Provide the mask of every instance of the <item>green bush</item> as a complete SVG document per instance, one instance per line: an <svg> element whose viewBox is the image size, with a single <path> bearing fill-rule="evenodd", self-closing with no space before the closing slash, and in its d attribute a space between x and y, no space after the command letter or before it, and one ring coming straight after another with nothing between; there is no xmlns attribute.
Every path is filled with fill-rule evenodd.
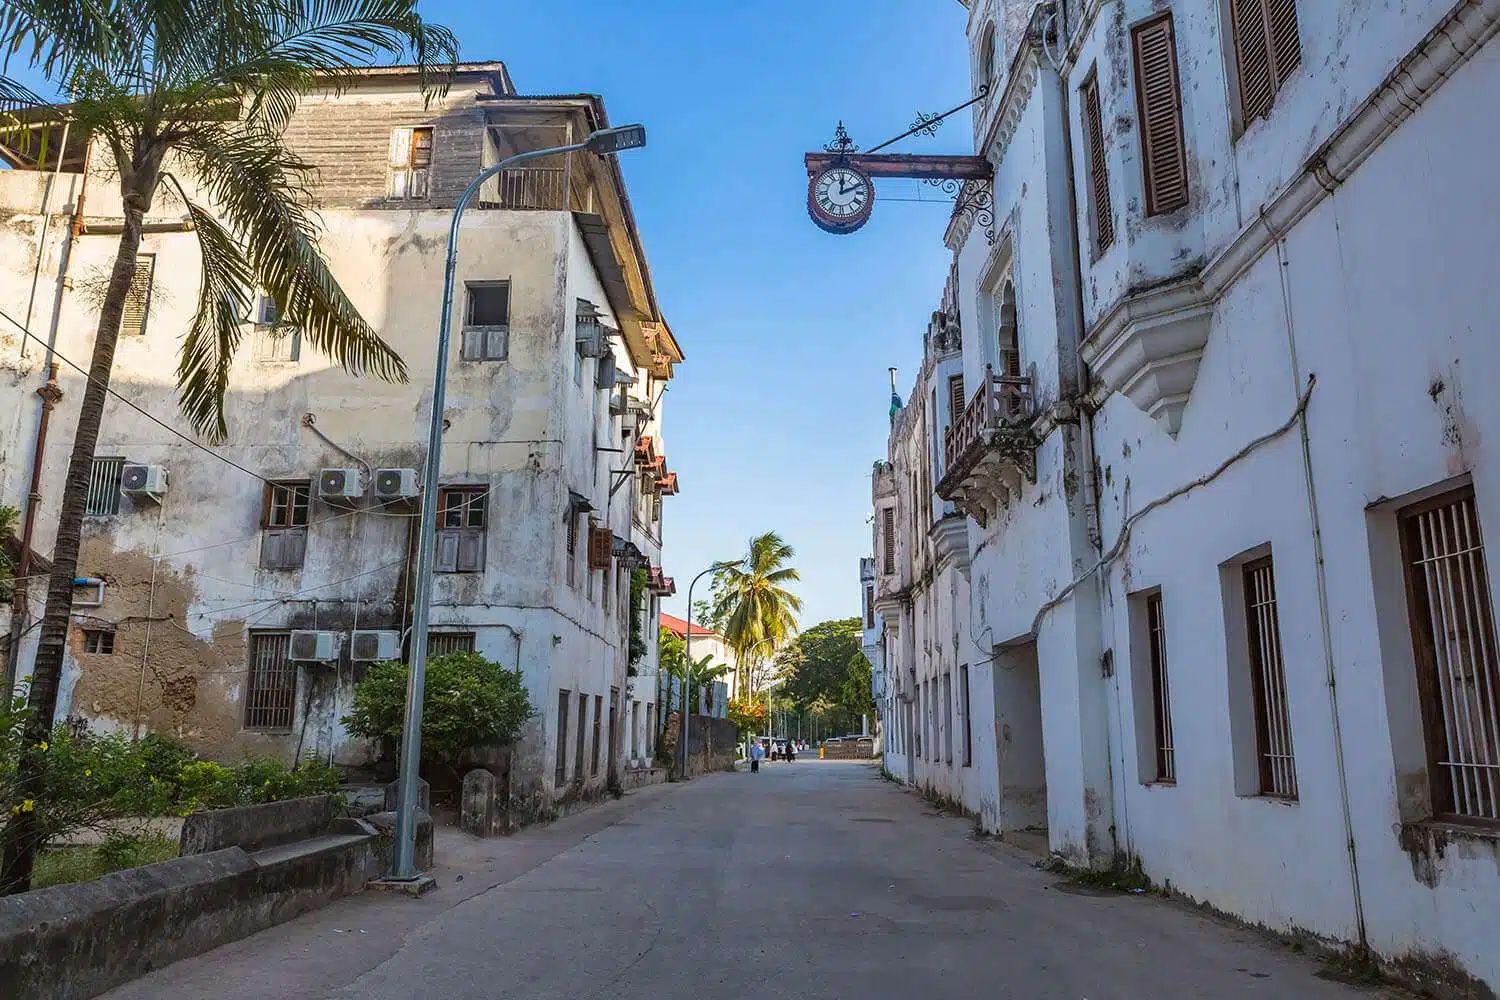
<svg viewBox="0 0 1500 1000"><path fill-rule="evenodd" d="M512 744L535 712L520 675L474 652L455 652L434 657L427 661L421 745L423 761L456 771L467 753L474 748ZM355 686L352 712L342 720L351 733L368 738L400 741L403 728L408 669L405 663L390 661L375 664Z"/></svg>

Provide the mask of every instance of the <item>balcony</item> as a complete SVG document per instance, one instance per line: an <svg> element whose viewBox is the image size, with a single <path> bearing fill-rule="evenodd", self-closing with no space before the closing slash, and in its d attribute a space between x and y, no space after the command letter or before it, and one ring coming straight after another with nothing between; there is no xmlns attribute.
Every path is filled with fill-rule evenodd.
<svg viewBox="0 0 1500 1000"><path fill-rule="evenodd" d="M1030 378L997 374L987 365L984 380L956 422L946 429L944 437L944 474L936 487L938 494L983 525L1021 491L1023 482L1036 483L1035 453L1040 443L1033 430L1035 413Z"/></svg>
<svg viewBox="0 0 1500 1000"><path fill-rule="evenodd" d="M569 184L568 170L563 167L517 167L504 170L485 182L479 193L478 207L482 209L537 210L563 210L571 207L567 195Z"/></svg>

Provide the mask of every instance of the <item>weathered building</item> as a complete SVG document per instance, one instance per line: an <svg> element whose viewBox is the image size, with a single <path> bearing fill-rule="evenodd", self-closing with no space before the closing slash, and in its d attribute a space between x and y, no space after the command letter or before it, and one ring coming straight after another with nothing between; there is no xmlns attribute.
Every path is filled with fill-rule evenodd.
<svg viewBox="0 0 1500 1000"><path fill-rule="evenodd" d="M293 333L275 327L275 303L263 295L244 323L245 345L232 364L226 445L208 449L180 429L172 370L199 291L199 246L175 190L163 189L149 214L93 475L79 575L97 582L79 588L60 711L102 727L170 732L209 754L266 753L365 764L375 749L343 729L352 685L372 659L400 656L409 623L416 524L450 210L468 180L509 153L570 143L609 123L599 97L518 95L501 63L463 65L445 97L428 106L412 70L368 70L347 90L304 98L286 130L289 144L317 168L310 190L324 227L320 246L349 297L410 368L404 385L350 377ZM663 500L678 490L662 441L662 394L682 354L660 311L619 163L575 152L503 172L487 184L462 224L442 463L430 652L470 648L522 673L537 712L513 758L513 788L545 804L567 793L600 791L619 768L651 756L656 726L656 599L672 587L661 568ZM49 169L0 172L0 299L8 316L0 325L0 487L8 504L24 500L35 456L41 464L33 549L49 552L80 390L101 289L123 213L104 159L76 134ZM36 398L54 359L61 396L40 446ZM26 619L17 646L22 676L30 657ZM41 588L33 584L32 619L41 611Z"/></svg>
<svg viewBox="0 0 1500 1000"><path fill-rule="evenodd" d="M1139 861L1155 880L1262 925L1357 944L1457 983L1470 976L1500 986L1493 930L1500 918L1500 666L1483 529L1500 523L1500 410L1480 386L1500 369L1487 320L1500 303L1493 281L1495 189L1478 175L1500 140L1490 107L1500 92L1500 3L1484 0L1373 4L1352 0L1225 3L973 0L967 30L975 86L974 149L994 166L993 182L972 182L946 236L955 256L967 401L957 416L914 395L946 429L934 492L967 514L972 649L1013 686L995 685L1002 819L1007 800L1005 712L1036 701L1051 849L1078 864ZM901 636L899 572L882 610L886 648L926 656ZM900 506L905 482L875 477L878 570L883 505ZM931 528L896 517L894 551L922 550Z"/></svg>

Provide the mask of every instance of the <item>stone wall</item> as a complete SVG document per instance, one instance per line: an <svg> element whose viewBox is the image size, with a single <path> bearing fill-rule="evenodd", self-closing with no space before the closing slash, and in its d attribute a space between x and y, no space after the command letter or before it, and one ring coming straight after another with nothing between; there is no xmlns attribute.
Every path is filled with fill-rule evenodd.
<svg viewBox="0 0 1500 1000"><path fill-rule="evenodd" d="M702 716L690 716L687 737L688 747L688 777L715 771L732 770L737 758L738 732L734 724L728 720Z"/></svg>

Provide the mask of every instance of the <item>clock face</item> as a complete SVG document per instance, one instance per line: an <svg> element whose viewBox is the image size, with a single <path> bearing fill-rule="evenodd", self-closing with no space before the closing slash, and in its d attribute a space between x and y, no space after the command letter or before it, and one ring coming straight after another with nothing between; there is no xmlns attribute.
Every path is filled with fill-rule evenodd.
<svg viewBox="0 0 1500 1000"><path fill-rule="evenodd" d="M825 231L841 234L850 233L860 228L870 217L874 199L874 188L871 179L861 171L847 164L840 164L828 168L811 178L809 185L808 208L813 221Z"/></svg>

